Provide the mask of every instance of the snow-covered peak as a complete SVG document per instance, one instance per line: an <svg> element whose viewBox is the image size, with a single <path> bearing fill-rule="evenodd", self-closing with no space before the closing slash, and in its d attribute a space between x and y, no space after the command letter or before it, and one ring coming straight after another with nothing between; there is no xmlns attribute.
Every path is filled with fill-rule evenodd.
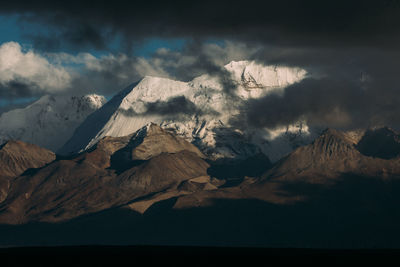
<svg viewBox="0 0 400 267"><path fill-rule="evenodd" d="M272 92L283 92L283 89L289 85L301 81L308 73L303 69L295 67L291 67L272 65L266 66L253 61L233 61L226 65L225 64L225 69L232 74L232 79L238 84L236 94L243 99L258 98L266 95Z"/></svg>
<svg viewBox="0 0 400 267"><path fill-rule="evenodd" d="M86 101L87 104L94 109L97 109L103 106L107 101L105 97L101 95L93 94L89 94L81 97L82 101ZM77 98L79 98L78 96Z"/></svg>
<svg viewBox="0 0 400 267"><path fill-rule="evenodd" d="M303 69L295 67L290 67L271 65L267 66L257 63L254 61L233 61L224 66L231 74L232 72L233 79L239 82L244 86L248 88L273 87L284 87L299 81L303 79L307 72Z"/></svg>
<svg viewBox="0 0 400 267"><path fill-rule="evenodd" d="M143 108L144 103L149 103L159 101L165 101L174 96L184 95L189 88L187 83L173 80L167 78L163 78L150 76L146 76L128 93L122 101L120 107L122 109L133 109L136 113L141 113L147 111Z"/></svg>
<svg viewBox="0 0 400 267"><path fill-rule="evenodd" d="M303 69L299 68L273 65L267 66L251 61L232 61L223 67L231 74L231 79L238 87L238 95L244 98L255 97L259 97L269 92L274 89L282 89L289 85L300 81L307 76L307 72ZM206 74L204 74L192 80L189 85L195 88L221 90L224 89L217 76Z"/></svg>
<svg viewBox="0 0 400 267"><path fill-rule="evenodd" d="M75 111L81 111L81 109L97 109L101 107L107 101L105 97L100 95L94 94L87 94L89 95L77 96L59 96L45 95L39 98L38 100L24 108L8 111L12 113L15 111L22 110L43 109L43 107L50 108L54 110L60 110L68 107L69 106L68 110L64 110L65 113L75 113Z"/></svg>
<svg viewBox="0 0 400 267"><path fill-rule="evenodd" d="M242 133L229 124L231 118L239 112L237 103L232 102L231 94L235 94L244 101L250 98L257 98L276 90L283 91L285 87L301 80L307 74L303 69L278 66L266 66L250 61L233 62L225 66L236 88L228 92L221 82L220 78L227 78L209 74L202 75L188 82L183 82L165 78L147 76L138 82L125 89L108 102L104 107L92 114L77 130L72 137L58 153L67 154L90 148L105 136L119 137L129 135L137 131L150 122L172 130L201 149L203 153L213 159L224 158L234 158L251 156L261 150L268 155L272 150L275 159L290 151L291 144L287 145L281 154L271 141L280 139L272 133L270 129L259 129L262 133L254 133L255 129ZM296 138L306 132L304 126L301 134L297 133L297 127L288 127L288 130L277 132L278 136L287 135L282 142L290 143L297 142ZM167 114L170 109L178 110L178 114ZM171 108L170 104L177 105L177 103L182 105L182 109L175 106ZM296 135L290 135L292 131L296 131ZM174 99L180 99L174 103Z"/></svg>
<svg viewBox="0 0 400 267"><path fill-rule="evenodd" d="M61 147L71 136L76 127L90 114L101 107L106 101L105 97L94 94L82 96L55 96L47 95L43 96L35 102L24 108L15 109L4 113L0 115L0 144L10 139L20 140L38 145L49 149L55 151Z"/></svg>

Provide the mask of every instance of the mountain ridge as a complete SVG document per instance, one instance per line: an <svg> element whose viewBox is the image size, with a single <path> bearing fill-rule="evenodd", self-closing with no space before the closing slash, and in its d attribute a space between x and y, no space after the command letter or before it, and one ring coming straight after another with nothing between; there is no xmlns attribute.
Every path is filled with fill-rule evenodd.
<svg viewBox="0 0 400 267"><path fill-rule="evenodd" d="M400 180L400 157L389 159L365 156L357 150L354 135L348 133L328 128L321 133L311 144L299 147L274 164L260 176L254 178L246 177L239 185L220 189L213 191L200 191L190 195L179 197L174 205L175 209L186 209L196 207L207 207L212 206L216 199L232 200L237 199L257 199L271 203L283 205L312 201L315 193L319 194L338 185L350 183L355 179L361 184L366 183L386 183L390 184ZM352 190L346 188L342 190ZM315 190L313 194L309 193Z"/></svg>
<svg viewBox="0 0 400 267"><path fill-rule="evenodd" d="M287 128L286 131L299 133L294 142L289 138L283 138L280 142L288 144L284 151L280 149L281 145L275 144L275 140L268 142L261 140L267 136L275 136L270 134L271 130L261 129L254 129L250 131L242 132L229 125L229 118L239 112L230 102L228 95L217 77L206 74L195 78L187 83L159 77L147 76L136 83L128 87L110 101L114 105L108 104L88 118L76 131L72 138L57 152L61 154L70 154L88 149L105 136L122 136L131 134L148 123L152 122L169 129L193 143L204 153L216 160L220 158L247 158L262 152L275 160L284 154L294 146L298 139L307 139L309 135L307 126L303 125L299 130L297 126ZM272 92L284 90L285 86L300 80L307 74L303 69L295 68L264 66L250 61L240 61L227 64L224 68L231 74L233 81L237 86L234 92L240 99L256 98ZM113 108L115 112L110 111L106 118L101 114L108 108ZM94 127L92 121L102 121L102 127L99 123ZM249 86L255 82L257 86ZM279 132L280 136L285 135Z"/></svg>
<svg viewBox="0 0 400 267"><path fill-rule="evenodd" d="M135 134L124 137L105 137L92 149L69 158L59 158L40 168L31 173L24 173L10 181L9 187L5 189L6 195L0 206L0 223L19 224L34 221L46 221L53 222L67 220L81 215L115 207L126 205L136 199L147 195L177 188L184 181L200 177L208 177L207 170L209 165L202 157L202 153L193 145L182 139L178 141L171 138L170 134L154 124L150 124L141 131L144 135ZM143 151L142 145L149 142L154 145L154 150ZM117 156L116 163L123 164L123 169L113 161L113 156ZM143 140L136 140L142 136ZM127 153L118 153L122 151Z"/></svg>
<svg viewBox="0 0 400 267"><path fill-rule="evenodd" d="M124 137L104 137L90 149L68 158L61 157L32 172L28 172L11 180L7 186L2 188L6 195L0 205L0 222L10 224L21 224L34 221L56 222L68 220L83 215L111 209L129 209L144 215L155 204L173 200L172 210L184 210L202 207L213 207L222 200L258 200L276 205L289 205L311 201L315 196L309 188L319 188L317 196L339 184L348 182L350 177L358 177L362 180L358 183L400 181L400 157L388 159L366 156L358 151L355 135L333 129L326 129L312 143L298 148L271 166L267 158L260 158L257 164L266 165L269 169L252 177L246 176L237 183L231 183L231 177L216 179L210 171L211 165L206 160L206 156L199 151L197 147L172 132L150 123L135 133ZM253 171L259 165L251 167Z"/></svg>

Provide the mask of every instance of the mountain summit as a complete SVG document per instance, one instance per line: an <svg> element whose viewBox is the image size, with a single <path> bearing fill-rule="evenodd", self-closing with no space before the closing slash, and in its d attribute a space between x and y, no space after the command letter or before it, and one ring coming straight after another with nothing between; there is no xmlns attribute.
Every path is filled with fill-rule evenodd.
<svg viewBox="0 0 400 267"><path fill-rule="evenodd" d="M125 136L131 134L150 122L154 123L172 131L194 144L208 157L213 159L226 158L247 158L261 152L276 159L293 149L291 144L285 146L281 152L280 146L273 147L276 140L265 141L265 136L276 136L270 133L275 129L254 130L243 132L231 126L229 122L232 117L239 113L237 102L232 102L231 95L243 100L260 97L272 92L282 90L287 86L302 79L307 74L303 69L273 66L265 66L247 61L228 63L225 68L231 77L233 88L225 88L219 76L202 75L188 82L184 82L163 78L147 76L123 90L106 104L87 118L76 130L73 136L58 152L62 154L70 154L89 149L105 136ZM306 125L302 126L299 139L308 134ZM298 133L299 128L295 126L286 128Z"/></svg>
<svg viewBox="0 0 400 267"><path fill-rule="evenodd" d="M268 180L289 181L306 181L312 183L325 183L331 178L335 179L347 174L358 175L369 177L397 177L400 172L400 162L398 157L389 160L376 157L367 156L359 151L359 147L366 149L365 144L365 139L369 139L371 134L367 131L363 136L358 143L355 143L355 139L347 133L332 129L326 129L313 143L298 148L276 163L274 167L266 172L263 177ZM375 138L375 143L380 141ZM380 142L385 141L381 137Z"/></svg>

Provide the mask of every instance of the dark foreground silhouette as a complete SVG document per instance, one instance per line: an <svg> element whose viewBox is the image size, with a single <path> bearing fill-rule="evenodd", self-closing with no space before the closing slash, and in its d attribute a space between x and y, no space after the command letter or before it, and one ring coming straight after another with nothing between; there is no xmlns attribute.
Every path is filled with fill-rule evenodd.
<svg viewBox="0 0 400 267"><path fill-rule="evenodd" d="M140 263L148 265L167 266L226 266L231 264L235 266L260 266L260 263L266 263L270 266L290 266L302 264L320 266L325 266L327 262L331 264L341 264L345 262L349 264L362 264L366 263L377 265L398 263L400 250L334 250L312 249L281 249L242 247L199 247L177 246L78 246L70 247L31 247L0 249L0 256L4 265L9 266L24 266L28 265L49 266L134 266Z"/></svg>
<svg viewBox="0 0 400 267"><path fill-rule="evenodd" d="M287 248L327 248L331 249L360 248L400 248L400 182L396 180L387 180L350 176L344 176L334 186L327 186L304 184L293 184L285 189L290 194L307 196L308 200L292 204L278 205L259 200L243 199L239 200L215 199L212 206L177 210L171 208L177 199L171 199L157 203L144 213L140 214L128 209L116 208L89 215L85 215L63 223L31 223L23 225L0 225L0 246L44 246L67 245L157 245L180 246L223 246L228 247L239 246Z"/></svg>

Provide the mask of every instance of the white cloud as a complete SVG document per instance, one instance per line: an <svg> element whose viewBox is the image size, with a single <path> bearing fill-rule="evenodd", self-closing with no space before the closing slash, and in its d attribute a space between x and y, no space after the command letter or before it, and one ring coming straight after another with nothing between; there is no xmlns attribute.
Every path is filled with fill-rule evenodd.
<svg viewBox="0 0 400 267"><path fill-rule="evenodd" d="M207 67L197 63L199 53L205 56L214 64L221 67L232 60L241 60L247 58L256 51L242 44L227 42L223 44L205 44L193 49L184 49L180 51L176 51L165 48L160 48L150 57L146 58L127 55L122 53L102 55L97 57L89 53L79 53L75 55L62 52L40 54L36 51L23 49L20 44L13 42L8 42L0 45L0 96L23 97L32 93L37 95L57 93L80 94L90 93L113 94L128 85L147 75L188 81L207 72ZM23 84L23 91L19 85Z"/></svg>
<svg viewBox="0 0 400 267"><path fill-rule="evenodd" d="M0 84L6 84L15 81L27 84L34 84L39 90L47 92L58 91L67 88L71 81L71 74L66 69L59 65L50 63L46 58L36 53L31 50L23 51L20 45L15 42L9 42L1 44L0 48Z"/></svg>
<svg viewBox="0 0 400 267"><path fill-rule="evenodd" d="M247 60L253 56L257 51L260 47L250 47L244 43L225 41L223 45L213 43L205 44L203 47L203 53L213 60L214 64L222 66L232 61L236 61Z"/></svg>
<svg viewBox="0 0 400 267"><path fill-rule="evenodd" d="M138 59L135 65L135 69L140 76L145 76L147 75L152 76L156 76L161 77L170 78L170 76L164 68L163 68L161 60L156 59L151 61L151 62L148 60L144 58L138 58Z"/></svg>
<svg viewBox="0 0 400 267"><path fill-rule="evenodd" d="M95 62L99 59L89 53L78 53L77 55L73 55L63 52L60 52L56 53L45 53L46 57L50 59L52 63L60 65L67 64L81 64L86 65L92 63L90 62Z"/></svg>

